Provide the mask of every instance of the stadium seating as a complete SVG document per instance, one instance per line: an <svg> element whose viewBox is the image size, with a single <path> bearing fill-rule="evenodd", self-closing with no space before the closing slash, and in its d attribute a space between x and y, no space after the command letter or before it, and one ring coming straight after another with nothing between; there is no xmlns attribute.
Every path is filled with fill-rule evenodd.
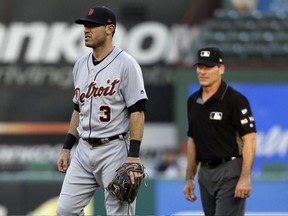
<svg viewBox="0 0 288 216"><path fill-rule="evenodd" d="M287 61L288 51L288 13L276 13L268 12L262 13L258 11L248 12L239 12L232 10L219 9L215 11L214 18L204 21L202 26L203 28L200 34L196 47L197 49L203 46L218 46L224 51L226 60L256 60Z"/></svg>

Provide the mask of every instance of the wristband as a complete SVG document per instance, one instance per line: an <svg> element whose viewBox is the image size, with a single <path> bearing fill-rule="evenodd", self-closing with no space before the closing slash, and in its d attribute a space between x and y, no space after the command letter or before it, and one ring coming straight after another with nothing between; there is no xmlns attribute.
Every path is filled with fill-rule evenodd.
<svg viewBox="0 0 288 216"><path fill-rule="evenodd" d="M139 156L141 141L137 140L130 140L130 149L129 147L128 157L139 157Z"/></svg>
<svg viewBox="0 0 288 216"><path fill-rule="evenodd" d="M194 181L194 177L190 176L191 177L186 177L185 180L188 181L186 180L190 180Z"/></svg>
<svg viewBox="0 0 288 216"><path fill-rule="evenodd" d="M77 139L73 134L69 133L66 135L66 137L63 145L63 149L66 149L71 150L73 146L77 140Z"/></svg>

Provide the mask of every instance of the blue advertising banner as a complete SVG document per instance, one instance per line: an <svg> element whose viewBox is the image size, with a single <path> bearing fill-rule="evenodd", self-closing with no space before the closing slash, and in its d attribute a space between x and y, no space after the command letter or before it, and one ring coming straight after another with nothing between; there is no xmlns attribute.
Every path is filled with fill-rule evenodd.
<svg viewBox="0 0 288 216"><path fill-rule="evenodd" d="M246 215L253 216L288 216L288 199L287 197L288 185L287 181L257 181L252 179L253 190L251 196L246 203ZM155 215L169 215L178 216L189 215L200 216L204 215L202 207L200 194L199 185L197 181L195 181L196 184L195 193L198 198L195 202L191 202L186 200L183 193L184 182L181 178L181 180L160 180L156 182L156 204ZM267 195L270 194L271 196Z"/></svg>
<svg viewBox="0 0 288 216"><path fill-rule="evenodd" d="M288 84L284 83L230 83L231 86L239 91L247 97L250 103L256 124L257 132L257 148L255 161L253 171L255 175L259 174L263 171L268 171L271 169L282 171L286 171L288 174L288 114L287 116L288 100L286 98L288 94ZM199 89L199 84L190 84L188 87L188 95L191 95L195 91Z"/></svg>
<svg viewBox="0 0 288 216"><path fill-rule="evenodd" d="M287 1L283 0L257 0L256 3L256 8L258 11L267 12L267 11L270 12L286 13L288 10L288 6Z"/></svg>

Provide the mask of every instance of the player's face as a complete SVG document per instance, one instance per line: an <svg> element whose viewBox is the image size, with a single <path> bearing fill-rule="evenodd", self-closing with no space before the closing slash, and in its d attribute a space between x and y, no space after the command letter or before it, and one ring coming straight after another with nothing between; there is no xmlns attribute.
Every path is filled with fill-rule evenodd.
<svg viewBox="0 0 288 216"><path fill-rule="evenodd" d="M96 24L87 22L88 23L84 23L84 30L85 44L87 47L94 48L100 47L105 44L106 40L107 40L106 27L105 25Z"/></svg>
<svg viewBox="0 0 288 216"><path fill-rule="evenodd" d="M223 75L224 71L224 65L222 65L211 67L204 65L199 64L198 66L197 64L197 75L199 83L204 87L212 87L215 83L219 83L221 80L221 76Z"/></svg>

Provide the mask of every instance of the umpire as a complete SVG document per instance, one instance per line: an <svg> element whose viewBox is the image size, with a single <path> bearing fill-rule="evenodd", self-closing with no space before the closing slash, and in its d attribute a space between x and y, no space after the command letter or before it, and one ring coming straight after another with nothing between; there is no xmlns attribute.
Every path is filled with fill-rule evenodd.
<svg viewBox="0 0 288 216"><path fill-rule="evenodd" d="M197 76L199 82L201 86L200 89L191 95L188 100L188 143L186 179L185 183L184 192L186 199L193 202L198 198L194 193L195 186L194 179L198 168L198 179L203 209L206 216L229 216L240 216L244 215L245 209L245 201L251 194L251 174L256 148L256 129L253 115L248 101L246 97L234 89L221 79L225 71L224 60L221 51L215 47L209 47L198 50L196 66Z"/></svg>

